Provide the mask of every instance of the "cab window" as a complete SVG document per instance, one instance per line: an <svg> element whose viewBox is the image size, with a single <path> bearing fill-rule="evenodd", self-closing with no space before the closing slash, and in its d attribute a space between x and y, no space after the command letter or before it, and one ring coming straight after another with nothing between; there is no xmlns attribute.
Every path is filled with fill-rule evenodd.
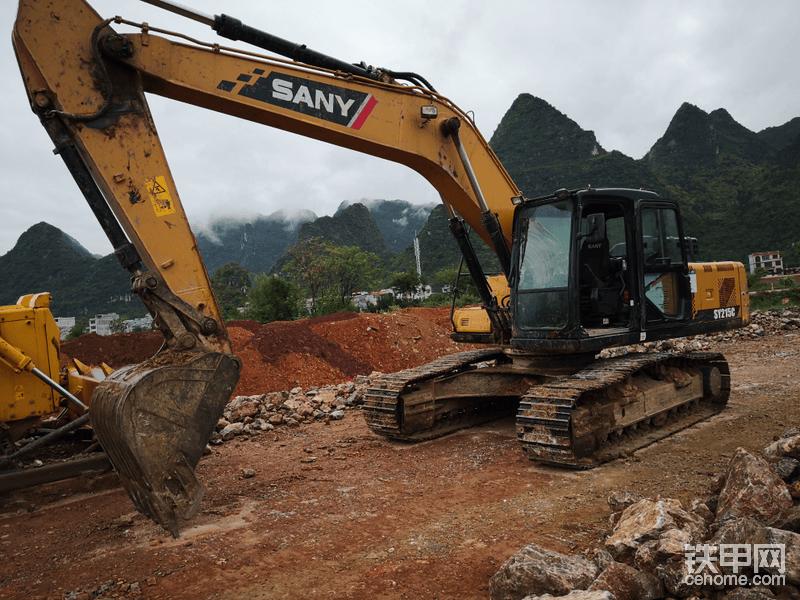
<svg viewBox="0 0 800 600"><path fill-rule="evenodd" d="M572 216L572 203L567 201L530 208L523 218L521 226L518 279L516 299L517 307L517 324L524 329L560 329L566 326L568 317L568 295Z"/></svg>

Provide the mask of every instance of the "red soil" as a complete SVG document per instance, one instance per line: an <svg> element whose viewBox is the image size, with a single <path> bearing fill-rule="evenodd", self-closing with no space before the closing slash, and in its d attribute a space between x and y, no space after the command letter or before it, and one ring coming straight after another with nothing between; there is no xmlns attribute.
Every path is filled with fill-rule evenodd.
<svg viewBox="0 0 800 600"><path fill-rule="evenodd" d="M246 320L231 321L227 325L234 351L243 360L243 369L235 395L251 395L317 385L334 384L376 371L391 372L421 365L442 356L468 349L451 341L449 307L408 309L389 314L376 314L347 312L297 321L262 324ZM104 337L88 334L61 344L62 363L74 357L88 364L104 362L115 368L145 360L157 352L164 338L156 332L117 334Z"/></svg>

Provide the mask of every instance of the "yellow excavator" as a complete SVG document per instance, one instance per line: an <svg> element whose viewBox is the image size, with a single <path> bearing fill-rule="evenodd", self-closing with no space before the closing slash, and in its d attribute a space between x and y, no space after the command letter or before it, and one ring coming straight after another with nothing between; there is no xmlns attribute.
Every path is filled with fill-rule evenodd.
<svg viewBox="0 0 800 600"><path fill-rule="evenodd" d="M90 421L136 507L177 536L180 522L196 513L203 491L193 471L238 378L240 370L146 102L146 93L156 94L407 165L425 177L440 194L482 306L454 312L454 340L485 346L373 381L363 413L376 433L402 439L424 439L516 410L519 443L532 459L576 467L590 467L620 451L648 443L724 407L730 388L728 364L719 353L633 354L601 361L596 355L605 348L735 328L749 322L744 266L738 263L693 263L691 240L684 237L678 206L652 192L627 189L560 190L544 198L525 199L469 116L417 74L343 62L259 30L226 15L206 15L165 0L147 1L210 26L223 38L243 41L272 53L268 56L201 42L145 24L100 16L83 0L21 0L12 40L31 105L113 245L114 251L166 341L153 359L113 372L95 388L89 403ZM468 226L495 251L503 273L488 277L472 249Z"/></svg>

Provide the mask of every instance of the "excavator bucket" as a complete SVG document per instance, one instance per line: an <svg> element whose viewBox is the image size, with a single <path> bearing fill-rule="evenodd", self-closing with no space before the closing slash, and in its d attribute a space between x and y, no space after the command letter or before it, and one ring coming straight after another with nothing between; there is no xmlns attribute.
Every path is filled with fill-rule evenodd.
<svg viewBox="0 0 800 600"><path fill-rule="evenodd" d="M91 423L100 441L118 472L126 491L138 510L178 537L179 533L179 517L186 520L195 514L203 496L203 489L194 472L207 443L239 379L239 364L229 355L213 352L197 355L165 351L145 362L121 368L110 375L94 391L90 406Z"/></svg>

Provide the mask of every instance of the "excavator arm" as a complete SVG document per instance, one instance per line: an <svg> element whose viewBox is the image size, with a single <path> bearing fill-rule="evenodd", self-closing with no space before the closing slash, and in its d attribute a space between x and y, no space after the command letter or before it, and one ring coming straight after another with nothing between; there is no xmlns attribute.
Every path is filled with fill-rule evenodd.
<svg viewBox="0 0 800 600"><path fill-rule="evenodd" d="M317 67L182 39L178 41L157 35L170 33L118 18L105 20L82 0L21 0L13 35L14 47L32 106L108 236L120 262L132 275L132 290L139 294L165 337L165 347L151 360L115 371L94 392L90 406L92 424L137 508L177 535L179 518L189 519L197 510L203 491L193 472L207 441L238 380L239 362L235 356L144 95L152 93L404 164L421 174L439 191L451 217L451 226L466 253L470 248L457 214L496 250L504 271L508 271L514 203L521 194L469 117L443 95L419 85L399 85L388 72L349 67L334 60ZM496 304L475 260L472 279L483 288L484 304ZM216 28L242 32L239 22L223 16ZM117 34L111 23L133 25L140 33ZM246 27L244 38L256 41L266 34ZM508 329L495 311L490 314L497 329Z"/></svg>

